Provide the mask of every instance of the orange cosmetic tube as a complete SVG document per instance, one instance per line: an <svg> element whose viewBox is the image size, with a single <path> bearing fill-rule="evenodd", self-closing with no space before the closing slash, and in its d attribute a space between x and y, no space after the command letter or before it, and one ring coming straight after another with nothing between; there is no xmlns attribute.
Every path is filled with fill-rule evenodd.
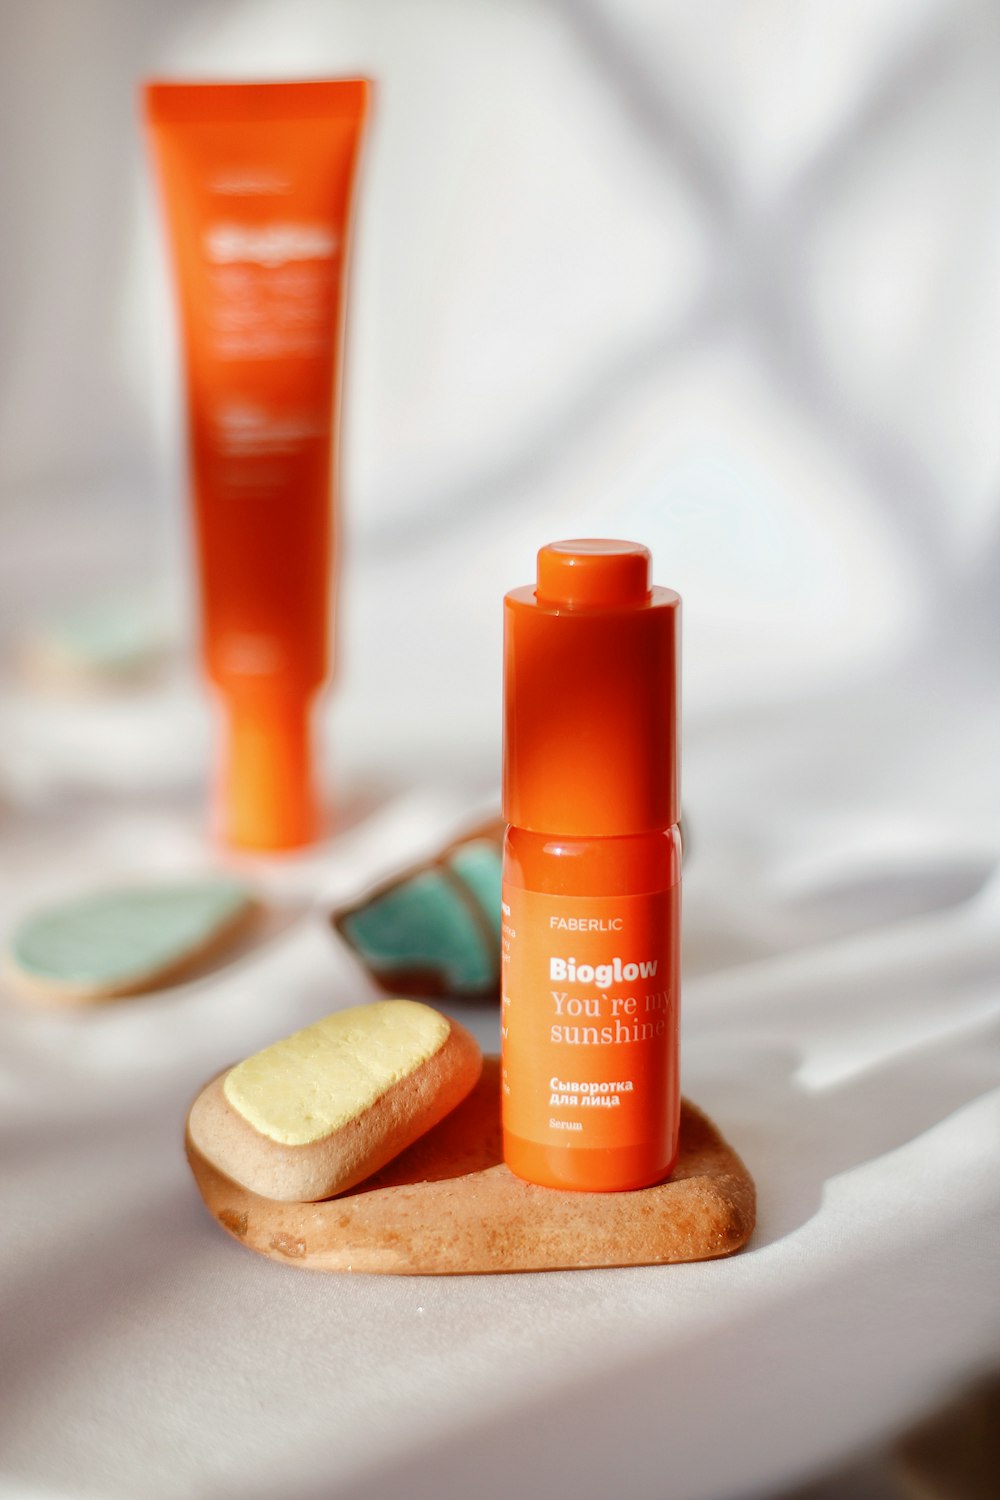
<svg viewBox="0 0 1000 1500"><path fill-rule="evenodd" d="M673 591L650 587L650 554L631 542L585 539L550 544L539 552L537 584L514 590L504 599L504 815L502 1001L502 1105L505 1161L516 1175L547 1187L591 1191L628 1190L650 1185L669 1174L677 1155L680 1105L678 1055L681 856L677 745L680 600Z"/></svg>
<svg viewBox="0 0 1000 1500"><path fill-rule="evenodd" d="M158 172L178 296L187 397L187 437L200 588L202 648L207 675L221 702L225 726L218 787L218 819L224 840L245 848L281 850L315 838L322 824L311 727L316 700L329 673L336 523L336 481L345 269L357 159L370 96L366 80L245 84L151 82L144 88L144 106Z"/></svg>

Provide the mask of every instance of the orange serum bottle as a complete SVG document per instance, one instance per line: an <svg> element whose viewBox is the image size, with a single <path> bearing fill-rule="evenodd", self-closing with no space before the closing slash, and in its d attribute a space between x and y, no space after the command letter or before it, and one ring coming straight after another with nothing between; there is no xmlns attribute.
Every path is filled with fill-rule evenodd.
<svg viewBox="0 0 1000 1500"><path fill-rule="evenodd" d="M515 589L505 597L503 811L507 826L503 868L502 1110L505 1161L517 1176L553 1188L596 1191L637 1189L667 1177L677 1156L679 1120L678 1060L680 839L677 737L680 600L675 592L650 586L650 552L632 542L588 539L552 543L538 553L537 585Z"/></svg>

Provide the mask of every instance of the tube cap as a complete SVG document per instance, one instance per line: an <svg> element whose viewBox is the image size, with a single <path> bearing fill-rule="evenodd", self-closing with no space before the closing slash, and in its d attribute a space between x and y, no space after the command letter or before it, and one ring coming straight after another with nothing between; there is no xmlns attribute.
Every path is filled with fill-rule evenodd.
<svg viewBox="0 0 1000 1500"><path fill-rule="evenodd" d="M515 589L505 596L503 805L506 822L536 832L580 838L649 833L673 825L679 819L678 730L678 681L680 600L676 592L650 586L651 553L640 544L618 540L581 539L551 543L539 551L537 585Z"/></svg>
<svg viewBox="0 0 1000 1500"><path fill-rule="evenodd" d="M275 850L297 847L316 838L319 825L319 809L314 780L310 702L303 698L272 695L225 699L225 737L219 802L223 836L229 844L248 849Z"/></svg>

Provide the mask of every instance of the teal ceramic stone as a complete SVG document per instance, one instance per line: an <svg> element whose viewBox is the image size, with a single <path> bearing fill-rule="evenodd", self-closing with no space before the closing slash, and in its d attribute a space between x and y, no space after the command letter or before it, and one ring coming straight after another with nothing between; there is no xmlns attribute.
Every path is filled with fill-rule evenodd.
<svg viewBox="0 0 1000 1500"><path fill-rule="evenodd" d="M22 639L20 654L21 667L32 680L55 687L114 690L146 676L161 664L171 643L171 629L165 611L152 598L113 595L78 602L61 609L36 624Z"/></svg>
<svg viewBox="0 0 1000 1500"><path fill-rule="evenodd" d="M132 672L146 664L158 649L159 642L153 617L139 602L119 599L103 599L55 615L49 623L48 636L54 649L58 650L68 663L73 663L85 669L111 673Z"/></svg>
<svg viewBox="0 0 1000 1500"><path fill-rule="evenodd" d="M90 999L131 993L155 985L236 932L252 909L252 895L242 884L228 879L207 879L176 885L104 891L30 915L13 934L8 955L14 978L30 989Z"/></svg>
<svg viewBox="0 0 1000 1500"><path fill-rule="evenodd" d="M363 906L334 919L340 931L382 984L395 986L401 993L466 995L487 992L495 982L496 959L489 929L471 897L446 870L432 865L375 896Z"/></svg>
<svg viewBox="0 0 1000 1500"><path fill-rule="evenodd" d="M448 858L448 865L463 881L477 902L494 934L498 948L501 940L501 892L502 858L500 844L495 840L482 838L472 840L458 847Z"/></svg>

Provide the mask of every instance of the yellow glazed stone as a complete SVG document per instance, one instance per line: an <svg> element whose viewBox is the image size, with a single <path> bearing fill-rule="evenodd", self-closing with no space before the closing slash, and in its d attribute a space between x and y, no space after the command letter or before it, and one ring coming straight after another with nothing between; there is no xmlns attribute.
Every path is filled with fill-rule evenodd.
<svg viewBox="0 0 1000 1500"><path fill-rule="evenodd" d="M223 1084L226 1099L259 1133L284 1146L308 1145L336 1131L371 1107L381 1095L435 1054L448 1039L450 1028L446 1018L426 1005L406 1000L388 1000L355 1007L336 1013L268 1047L231 1069Z"/></svg>

